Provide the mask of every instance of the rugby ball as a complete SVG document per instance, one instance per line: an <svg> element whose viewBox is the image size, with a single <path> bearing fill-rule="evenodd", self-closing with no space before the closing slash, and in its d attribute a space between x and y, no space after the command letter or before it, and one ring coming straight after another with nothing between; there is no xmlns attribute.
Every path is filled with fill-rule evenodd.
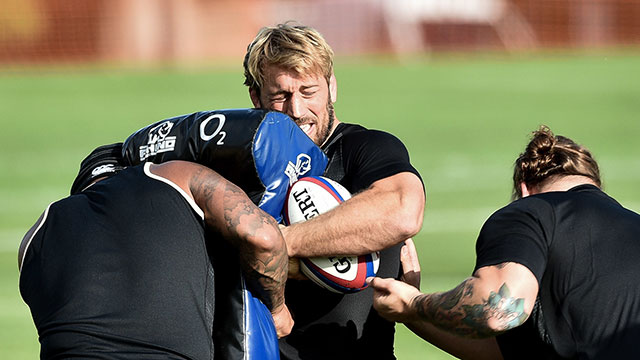
<svg viewBox="0 0 640 360"><path fill-rule="evenodd" d="M337 293L350 293L357 292L367 287L366 278L376 275L379 265L379 256L378 251L370 254L357 256L346 256L342 255L323 257L304 258L300 260L300 268L303 273L316 284L330 291ZM288 190L283 213L283 218L286 225L308 220L332 209L351 197L350 193L340 184L330 179L319 176L312 176L299 179Z"/></svg>

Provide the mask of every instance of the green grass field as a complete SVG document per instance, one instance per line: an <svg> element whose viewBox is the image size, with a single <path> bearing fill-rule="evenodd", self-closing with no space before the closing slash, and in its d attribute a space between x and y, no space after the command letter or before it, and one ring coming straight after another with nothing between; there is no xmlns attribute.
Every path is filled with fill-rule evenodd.
<svg viewBox="0 0 640 360"><path fill-rule="evenodd" d="M398 64L376 59L339 59L336 71L339 87L336 114L340 120L389 131L404 141L427 186L427 203L423 231L415 238L423 267L423 291L447 290L468 275L473 268L475 236L484 220L495 210L509 202L511 164L528 139L528 134L541 124L548 124L556 133L569 136L589 147L600 163L607 192L629 208L640 211L640 81L640 52L627 51L595 54L550 54L525 57L444 57ZM19 296L16 251L21 238L48 203L66 196L82 158L97 145L123 140L130 133L151 122L172 116L203 110L250 106L239 68L190 71L40 70L36 72L0 72L0 199L0 357L8 359L37 359L38 340L28 309ZM423 342L399 325L395 351L399 359L451 359L447 355Z"/></svg>

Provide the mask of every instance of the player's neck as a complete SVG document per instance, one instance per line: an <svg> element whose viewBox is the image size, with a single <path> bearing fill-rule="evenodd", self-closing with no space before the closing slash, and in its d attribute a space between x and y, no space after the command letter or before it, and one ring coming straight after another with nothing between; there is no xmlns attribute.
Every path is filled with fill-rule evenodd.
<svg viewBox="0 0 640 360"><path fill-rule="evenodd" d="M580 185L589 184L596 186L598 185L591 179L585 176L579 175L570 175L559 177L543 185L538 192L540 193L556 191L566 191L572 188Z"/></svg>
<svg viewBox="0 0 640 360"><path fill-rule="evenodd" d="M321 147L321 148L327 144L330 140L334 134L335 131L340 123L340 121L334 115L334 120L332 126L332 127L328 136L325 140L319 147Z"/></svg>

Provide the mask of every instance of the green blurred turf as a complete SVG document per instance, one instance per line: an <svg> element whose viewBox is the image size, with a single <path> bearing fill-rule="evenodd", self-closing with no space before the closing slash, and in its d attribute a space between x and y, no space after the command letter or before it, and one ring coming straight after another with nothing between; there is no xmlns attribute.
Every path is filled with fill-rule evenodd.
<svg viewBox="0 0 640 360"><path fill-rule="evenodd" d="M423 288L428 291L447 290L468 275L473 267L475 237L483 221L495 210L509 201L511 164L526 142L530 132L540 124L547 124L557 133L567 135L588 146L600 162L607 191L627 207L640 211L640 113L639 52L613 52L608 54L550 54L526 57L435 58L428 61L412 61L401 65L377 59L338 59L336 71L339 87L336 111L339 119L389 131L404 141L427 186L427 205L423 230L416 238L423 269ZM123 140L130 133L151 122L172 116L202 110L250 106L239 69L186 71L173 70L151 71L51 71L0 73L0 253L0 353L4 359L32 359L37 357L38 347L35 331L27 308L21 301L17 288L16 248L23 234L49 203L66 195L82 158L97 145ZM395 348L399 359L450 359L447 355L422 342L400 325Z"/></svg>

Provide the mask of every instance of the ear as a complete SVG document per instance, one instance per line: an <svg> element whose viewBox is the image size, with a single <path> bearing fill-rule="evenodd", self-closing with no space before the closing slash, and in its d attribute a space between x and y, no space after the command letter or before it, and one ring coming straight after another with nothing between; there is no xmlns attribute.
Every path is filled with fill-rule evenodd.
<svg viewBox="0 0 640 360"><path fill-rule="evenodd" d="M528 188L524 182L522 182L521 181L520 186L522 197L523 198L533 194L533 192Z"/></svg>
<svg viewBox="0 0 640 360"><path fill-rule="evenodd" d="M337 82L334 74L333 72L329 80L329 91L331 103L335 103L337 100Z"/></svg>
<svg viewBox="0 0 640 360"><path fill-rule="evenodd" d="M259 94L257 90L253 88L250 88L249 90L249 94L253 105L255 108L259 108L263 107L261 105Z"/></svg>

